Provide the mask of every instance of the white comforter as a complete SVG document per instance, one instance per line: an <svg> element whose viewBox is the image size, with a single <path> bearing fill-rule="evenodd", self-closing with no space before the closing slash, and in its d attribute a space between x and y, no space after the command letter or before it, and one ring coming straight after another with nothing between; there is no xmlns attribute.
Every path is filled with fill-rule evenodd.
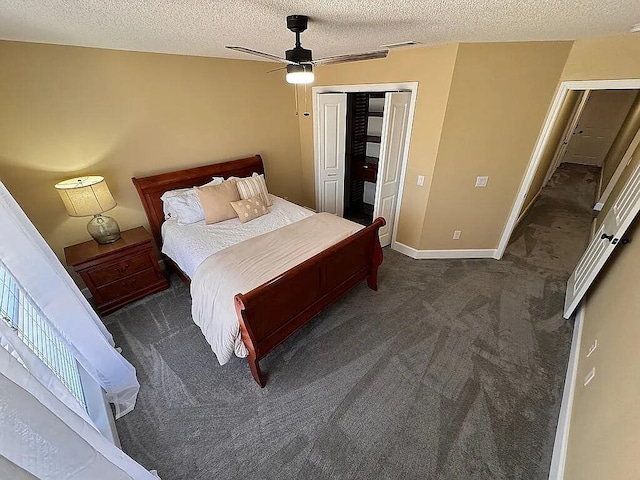
<svg viewBox="0 0 640 480"><path fill-rule="evenodd" d="M227 363L234 353L241 358L247 356L248 352L241 339L239 324L235 311L234 296L239 293L245 293L276 277L363 228L363 226L327 213L319 213L275 231L253 238L210 255L196 270L191 282L192 312L193 320L201 329L221 365Z"/></svg>
<svg viewBox="0 0 640 480"><path fill-rule="evenodd" d="M209 255L253 237L261 235L298 221L313 215L312 211L270 194L273 204L268 214L243 224L236 218L210 225L206 225L203 221L188 225L180 224L175 220L169 219L162 224L162 231L163 241L162 252L170 258L192 279L197 268Z"/></svg>

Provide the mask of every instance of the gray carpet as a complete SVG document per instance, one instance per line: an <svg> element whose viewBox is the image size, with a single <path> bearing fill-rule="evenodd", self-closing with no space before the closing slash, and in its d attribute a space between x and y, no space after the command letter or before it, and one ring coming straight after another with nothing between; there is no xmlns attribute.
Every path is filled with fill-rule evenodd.
<svg viewBox="0 0 640 480"><path fill-rule="evenodd" d="M361 285L285 342L261 362L268 386L261 390L252 379L246 361L237 358L221 368L191 318L189 290L173 277L172 288L118 311L105 319L124 355L136 366L141 387L136 409L116 422L124 451L146 467L157 469L162 479L339 479L547 479L573 325L561 318L565 282L586 245L598 169L564 164L516 231L503 260L414 260L386 248L377 293Z"/></svg>

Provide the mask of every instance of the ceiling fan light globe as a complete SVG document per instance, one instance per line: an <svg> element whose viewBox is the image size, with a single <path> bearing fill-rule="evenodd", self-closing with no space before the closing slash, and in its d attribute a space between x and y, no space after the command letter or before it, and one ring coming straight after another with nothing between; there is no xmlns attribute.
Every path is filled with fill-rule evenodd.
<svg viewBox="0 0 640 480"><path fill-rule="evenodd" d="M313 83L314 79L314 73L307 71L302 71L298 72L292 72L286 74L286 81L291 84L308 84Z"/></svg>
<svg viewBox="0 0 640 480"><path fill-rule="evenodd" d="M304 64L305 65L288 65L287 67L286 82L293 84L311 84L314 80L314 75L312 66Z"/></svg>

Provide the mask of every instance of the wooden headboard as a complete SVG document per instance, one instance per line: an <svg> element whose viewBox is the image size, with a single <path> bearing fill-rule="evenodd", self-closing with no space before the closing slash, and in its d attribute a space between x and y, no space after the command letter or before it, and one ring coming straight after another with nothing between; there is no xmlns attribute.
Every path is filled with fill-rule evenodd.
<svg viewBox="0 0 640 480"><path fill-rule="evenodd" d="M264 166L261 156L257 155L247 158L171 172L144 177L133 177L132 180L137 190L149 221L153 236L160 249L162 245L161 226L164 221L164 214L160 197L167 191L182 188L187 188L202 185L210 181L215 176L227 178L231 176L246 177L254 173L264 174Z"/></svg>

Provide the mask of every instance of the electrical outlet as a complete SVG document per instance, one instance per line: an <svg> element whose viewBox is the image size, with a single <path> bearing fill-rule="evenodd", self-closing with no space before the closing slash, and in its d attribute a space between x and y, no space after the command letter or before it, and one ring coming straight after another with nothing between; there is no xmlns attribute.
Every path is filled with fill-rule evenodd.
<svg viewBox="0 0 640 480"><path fill-rule="evenodd" d="M488 182L488 176L478 176L476 180L475 187L486 187Z"/></svg>
<svg viewBox="0 0 640 480"><path fill-rule="evenodd" d="M461 231L457 230L453 232L453 239L456 240L460 239L461 233Z"/></svg>
<svg viewBox="0 0 640 480"><path fill-rule="evenodd" d="M593 343L589 346L586 356L587 358L591 356L591 355L596 349L598 345L598 342L596 338Z"/></svg>
<svg viewBox="0 0 640 480"><path fill-rule="evenodd" d="M417 180L417 185L419 186L423 186L424 184L425 177L422 175L418 175Z"/></svg>
<svg viewBox="0 0 640 480"><path fill-rule="evenodd" d="M592 381L595 376L595 367L593 367L588 373L585 377L584 381L584 385L585 387Z"/></svg>

